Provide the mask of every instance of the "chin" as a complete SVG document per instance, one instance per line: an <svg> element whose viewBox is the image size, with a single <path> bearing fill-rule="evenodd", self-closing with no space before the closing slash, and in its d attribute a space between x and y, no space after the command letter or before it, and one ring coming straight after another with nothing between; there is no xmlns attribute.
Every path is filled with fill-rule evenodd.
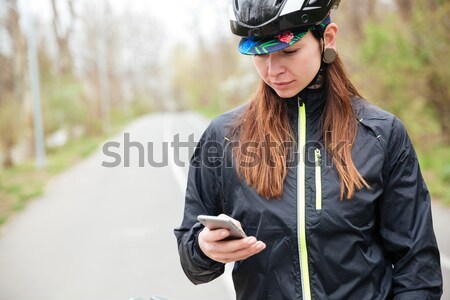
<svg viewBox="0 0 450 300"><path fill-rule="evenodd" d="M291 86L287 86L284 88L278 88L274 86L271 86L278 96L282 98L291 98L295 96L307 86L300 85L297 83L296 85L295 83Z"/></svg>
<svg viewBox="0 0 450 300"><path fill-rule="evenodd" d="M301 90L296 91L298 90L283 91L275 90L275 91L279 97L284 98L291 98L297 95Z"/></svg>

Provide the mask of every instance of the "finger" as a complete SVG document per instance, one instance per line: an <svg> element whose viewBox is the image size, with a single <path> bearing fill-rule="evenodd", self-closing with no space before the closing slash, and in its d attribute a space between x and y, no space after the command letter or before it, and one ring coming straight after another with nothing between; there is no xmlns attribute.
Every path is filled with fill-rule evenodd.
<svg viewBox="0 0 450 300"><path fill-rule="evenodd" d="M225 263L243 260L247 258L257 254L262 251L266 248L266 246L263 242L259 241L250 247L233 252L229 253L218 253L214 254L215 260L220 261Z"/></svg>
<svg viewBox="0 0 450 300"><path fill-rule="evenodd" d="M259 241L253 245L249 249L245 249L248 251L238 251L234 253L233 261L243 260L247 258L257 254L264 250L266 247L266 246L263 242Z"/></svg>
<svg viewBox="0 0 450 300"><path fill-rule="evenodd" d="M220 242L220 252L227 253L229 253L248 248L250 247L257 242L256 238L252 236L244 238Z"/></svg>
<svg viewBox="0 0 450 300"><path fill-rule="evenodd" d="M220 261L214 258L214 253L217 253L220 248L219 243L216 239L218 238L221 239L224 237L229 236L229 233L230 234L228 230L216 230L212 231L205 227L205 228L201 230L198 236L198 243L200 248L203 253L212 259L213 259L217 261ZM216 236L219 231L219 237Z"/></svg>
<svg viewBox="0 0 450 300"><path fill-rule="evenodd" d="M227 255L251 248L259 241L254 237L248 237L243 239L237 240L225 241L213 242L209 243L208 248L208 252L215 255L220 255L220 257L224 257L221 255Z"/></svg>
<svg viewBox="0 0 450 300"><path fill-rule="evenodd" d="M254 237L250 237L242 239L236 240L217 241L208 243L209 245L208 251L212 253L231 253L240 250L248 248L252 245L257 242L256 238Z"/></svg>
<svg viewBox="0 0 450 300"><path fill-rule="evenodd" d="M204 241L209 243L216 242L228 237L230 234L229 230L225 229L221 229L211 230L206 227L205 227L200 234L201 234Z"/></svg>
<svg viewBox="0 0 450 300"><path fill-rule="evenodd" d="M218 258L226 257L232 253L241 250L251 247L257 240L253 237L240 240L225 241L221 241L207 242L202 241L201 247L204 252L213 259L218 261Z"/></svg>

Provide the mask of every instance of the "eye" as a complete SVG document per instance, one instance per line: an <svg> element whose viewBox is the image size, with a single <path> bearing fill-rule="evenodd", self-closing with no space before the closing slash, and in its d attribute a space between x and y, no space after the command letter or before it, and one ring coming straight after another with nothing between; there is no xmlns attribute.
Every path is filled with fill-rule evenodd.
<svg viewBox="0 0 450 300"><path fill-rule="evenodd" d="M299 50L298 49L295 49L291 50L283 50L283 53L287 55L290 55L295 53Z"/></svg>

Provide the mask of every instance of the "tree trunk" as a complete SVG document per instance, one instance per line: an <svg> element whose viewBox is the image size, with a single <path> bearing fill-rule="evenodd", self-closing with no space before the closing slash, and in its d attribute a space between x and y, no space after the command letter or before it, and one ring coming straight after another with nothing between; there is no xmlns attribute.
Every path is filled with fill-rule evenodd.
<svg viewBox="0 0 450 300"><path fill-rule="evenodd" d="M429 93L428 97L431 104L433 105L436 112L438 121L441 129L442 135L443 140L446 145L450 144L450 117L449 119L450 112L450 107L447 100L450 95L447 85L441 80L440 81L439 75L434 72L430 74L428 82L429 84Z"/></svg>
<svg viewBox="0 0 450 300"><path fill-rule="evenodd" d="M73 62L72 57L70 51L69 43L73 29L73 25L75 17L75 12L73 6L72 0L66 0L69 7L69 11L71 18L70 22L66 26L67 28L65 34L61 29L62 27L59 16L59 12L56 4L56 0L51 0L53 15L53 30L55 38L57 43L58 49L58 56L57 69L58 73L63 74L72 73L73 67Z"/></svg>
<svg viewBox="0 0 450 300"><path fill-rule="evenodd" d="M12 73L12 82L14 84L10 87L10 91L13 93L14 97L17 101L23 101L26 82L27 69L26 42L24 37L20 29L20 16L18 12L17 0L11 0L10 3L11 8L8 12L6 22L6 28L12 42L12 46L14 55Z"/></svg>
<svg viewBox="0 0 450 300"><path fill-rule="evenodd" d="M436 10L437 9L437 5L436 0L427 0L428 8L432 11Z"/></svg>
<svg viewBox="0 0 450 300"><path fill-rule="evenodd" d="M374 20L376 19L376 10L378 2L377 0L369 0L368 3L367 12L369 19Z"/></svg>
<svg viewBox="0 0 450 300"><path fill-rule="evenodd" d="M5 169L8 168L10 168L14 166L14 162L12 158L12 149L10 147L6 147L5 151L4 152L3 166Z"/></svg>
<svg viewBox="0 0 450 300"><path fill-rule="evenodd" d="M27 47L25 39L20 27L20 17L17 2L17 0L9 0L6 13L2 15L5 32L9 38L12 53L1 57L0 63L2 64L1 69L2 73L0 85L0 145L4 150L4 159L2 164L6 167L13 166L12 149L21 138L22 131L20 129L23 120L20 118L23 116L22 111L26 103L25 99L27 87Z"/></svg>
<svg viewBox="0 0 450 300"><path fill-rule="evenodd" d="M396 0L397 7L400 14L403 19L408 20L410 19L412 10L412 6L414 2L415 1L409 0Z"/></svg>

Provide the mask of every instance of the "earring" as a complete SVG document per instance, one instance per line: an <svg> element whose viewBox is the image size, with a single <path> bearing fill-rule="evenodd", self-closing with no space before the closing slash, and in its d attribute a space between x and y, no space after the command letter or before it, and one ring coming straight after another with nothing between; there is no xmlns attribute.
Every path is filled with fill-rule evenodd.
<svg viewBox="0 0 450 300"><path fill-rule="evenodd" d="M337 56L337 54L335 50L331 48L326 48L323 54L323 62L327 64L330 64L334 62Z"/></svg>

